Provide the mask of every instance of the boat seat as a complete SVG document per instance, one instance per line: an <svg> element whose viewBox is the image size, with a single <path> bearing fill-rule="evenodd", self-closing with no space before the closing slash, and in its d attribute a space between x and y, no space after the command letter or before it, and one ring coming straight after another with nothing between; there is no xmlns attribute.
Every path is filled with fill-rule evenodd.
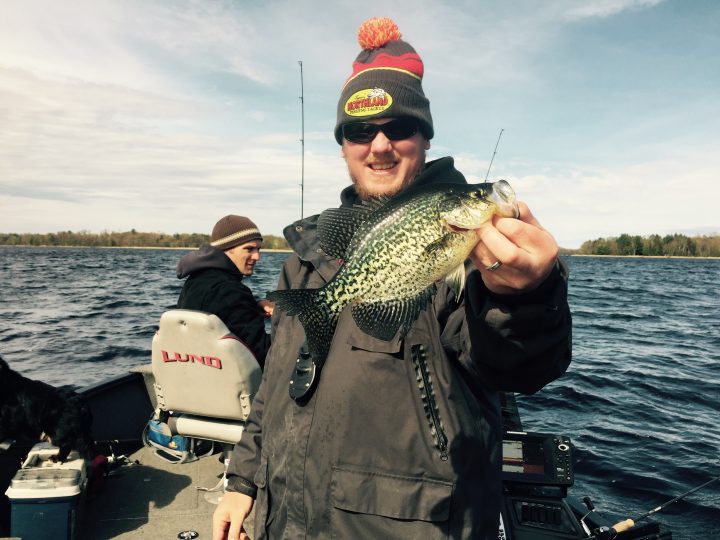
<svg viewBox="0 0 720 540"><path fill-rule="evenodd" d="M157 405L156 414L166 423L173 435L228 444L232 445L239 441L255 395L260 384L262 373L256 358L248 347L228 330L227 326L215 315L195 310L173 309L162 314L159 327L152 341L152 370ZM180 461L194 460L192 449Z"/></svg>

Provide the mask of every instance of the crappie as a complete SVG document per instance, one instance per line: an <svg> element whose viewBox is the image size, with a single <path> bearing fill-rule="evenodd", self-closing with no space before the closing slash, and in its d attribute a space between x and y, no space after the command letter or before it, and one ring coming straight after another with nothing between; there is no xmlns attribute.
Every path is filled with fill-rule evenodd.
<svg viewBox="0 0 720 540"><path fill-rule="evenodd" d="M328 353L339 315L346 306L351 306L353 319L362 331L379 339L390 341L399 330L403 336L435 293L437 280L444 278L459 298L465 279L464 262L478 240L474 230L490 219L495 213L507 217L519 217L514 191L505 180L494 183L468 184L433 184L407 190L392 199L376 200L349 208L328 209L318 218L318 230L321 246L327 254L343 260L342 266L326 285L318 289L292 289L271 292L267 297L290 315L297 315L305 331L309 353L317 365L322 365Z"/></svg>

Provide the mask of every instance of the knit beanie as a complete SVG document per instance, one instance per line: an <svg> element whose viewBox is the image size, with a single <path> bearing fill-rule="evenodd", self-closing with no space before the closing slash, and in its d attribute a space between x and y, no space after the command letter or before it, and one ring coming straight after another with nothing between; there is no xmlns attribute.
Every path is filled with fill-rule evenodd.
<svg viewBox="0 0 720 540"><path fill-rule="evenodd" d="M337 143L342 144L341 125L351 122L390 117L411 117L418 120L422 134L429 140L434 136L433 124L428 100L425 96L421 84L424 71L423 62L413 47L401 39L401 34L396 24L390 18L373 18L363 22L358 31L358 41L362 50L355 60L352 73L345 83L340 96L337 109L337 121L334 132Z"/></svg>
<svg viewBox="0 0 720 540"><path fill-rule="evenodd" d="M263 239L256 225L247 217L235 215L227 215L219 220L215 225L212 232L210 245L220 250L224 251L245 243L256 240L261 241Z"/></svg>

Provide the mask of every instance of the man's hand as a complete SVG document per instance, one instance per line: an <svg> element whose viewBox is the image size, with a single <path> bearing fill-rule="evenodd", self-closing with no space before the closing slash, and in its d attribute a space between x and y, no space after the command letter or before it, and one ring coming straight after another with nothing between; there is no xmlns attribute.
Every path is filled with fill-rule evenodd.
<svg viewBox="0 0 720 540"><path fill-rule="evenodd" d="M243 527L244 522L251 511L255 500L244 494L236 492L225 492L218 506L213 515L213 525L212 536L213 540L250 540Z"/></svg>
<svg viewBox="0 0 720 540"><path fill-rule="evenodd" d="M555 263L558 252L558 246L551 234L542 228L525 203L518 202L521 217L517 219L494 216L492 222L476 230L479 241L470 256L476 266L480 270L484 283L489 290L497 294L517 294L530 291L539 286L549 275Z"/></svg>
<svg viewBox="0 0 720 540"><path fill-rule="evenodd" d="M266 299L263 299L257 302L260 312L267 318L272 316L274 308L274 303Z"/></svg>

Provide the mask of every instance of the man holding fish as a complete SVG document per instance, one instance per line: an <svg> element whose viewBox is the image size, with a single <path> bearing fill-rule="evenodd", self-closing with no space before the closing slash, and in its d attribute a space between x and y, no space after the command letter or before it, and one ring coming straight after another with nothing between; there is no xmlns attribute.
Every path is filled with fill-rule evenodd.
<svg viewBox="0 0 720 540"><path fill-rule="evenodd" d="M341 193L342 206L290 225L284 232L295 253L286 261L274 299L273 338L262 383L241 441L236 446L228 471L228 488L213 518L214 540L247 538L242 525L254 506L254 538L497 538L501 499L501 440L500 391L534 393L566 371L571 355L571 320L567 300L567 270L557 258L558 246L506 183L468 185L449 157L424 163L434 133L429 103L422 90L423 62L389 19L370 19L359 28L361 51L340 94L335 132L353 183Z"/></svg>

